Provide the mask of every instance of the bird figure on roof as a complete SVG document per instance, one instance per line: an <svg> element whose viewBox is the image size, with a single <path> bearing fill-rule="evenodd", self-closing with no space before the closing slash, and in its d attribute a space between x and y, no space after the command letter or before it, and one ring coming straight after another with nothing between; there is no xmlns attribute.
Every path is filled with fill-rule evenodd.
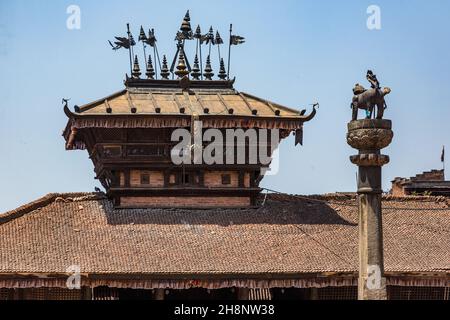
<svg viewBox="0 0 450 320"><path fill-rule="evenodd" d="M115 37L116 40L118 40L114 42L114 46L113 43L110 41L108 41L111 46L113 50L117 50L121 48L130 49L131 46L135 46L136 44L136 42L134 40L132 35L131 34L129 39L126 37Z"/></svg>
<svg viewBox="0 0 450 320"><path fill-rule="evenodd" d="M100 188L96 187L95 186L95 190L94 188L95 192L99 193L102 192Z"/></svg>

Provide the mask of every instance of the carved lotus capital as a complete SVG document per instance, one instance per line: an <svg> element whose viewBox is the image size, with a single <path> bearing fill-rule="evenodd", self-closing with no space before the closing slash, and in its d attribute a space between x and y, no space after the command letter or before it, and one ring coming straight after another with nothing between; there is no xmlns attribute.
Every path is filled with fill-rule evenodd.
<svg viewBox="0 0 450 320"><path fill-rule="evenodd" d="M391 142L393 138L393 132L391 129L391 121L383 119L364 119L352 121L348 124L347 143L354 148L360 150L379 150L388 146Z"/></svg>

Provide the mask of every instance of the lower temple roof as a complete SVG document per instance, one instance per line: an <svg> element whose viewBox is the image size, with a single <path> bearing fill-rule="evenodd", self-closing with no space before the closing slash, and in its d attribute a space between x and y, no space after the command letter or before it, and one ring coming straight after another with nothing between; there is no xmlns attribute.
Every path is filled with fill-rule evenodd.
<svg viewBox="0 0 450 320"><path fill-rule="evenodd" d="M297 278L303 274L354 273L358 271L358 212L354 195L335 195L308 197L269 194L266 199L262 195L258 208L233 209L114 209L112 203L101 193L80 194L50 194L41 199L0 216L0 277L28 274L39 275L64 274L70 265L79 265L83 275L131 277L159 279L214 278L240 279L248 277L261 279L276 278ZM424 197L396 198L383 198L383 212L386 273L413 273L420 272L443 273L448 279L450 268L450 201L446 198Z"/></svg>

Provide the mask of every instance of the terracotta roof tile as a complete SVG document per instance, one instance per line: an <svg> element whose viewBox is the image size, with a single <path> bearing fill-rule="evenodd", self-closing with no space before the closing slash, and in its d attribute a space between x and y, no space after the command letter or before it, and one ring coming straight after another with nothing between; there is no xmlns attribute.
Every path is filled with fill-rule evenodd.
<svg viewBox="0 0 450 320"><path fill-rule="evenodd" d="M69 265L80 265L82 273L103 274L195 274L272 274L331 272L352 272L358 269L357 246L357 209L354 197L350 195L337 195L302 197L270 194L263 206L255 209L217 209L213 210L175 209L113 209L111 202L100 194L51 194L35 202L0 216L0 273L64 273ZM449 200L444 198L388 198L383 201L385 264L387 272L433 272L450 270L450 211Z"/></svg>

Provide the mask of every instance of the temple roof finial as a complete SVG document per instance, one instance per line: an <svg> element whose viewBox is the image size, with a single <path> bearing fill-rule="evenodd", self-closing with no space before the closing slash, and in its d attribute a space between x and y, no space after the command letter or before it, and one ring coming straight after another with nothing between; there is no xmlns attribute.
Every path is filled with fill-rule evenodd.
<svg viewBox="0 0 450 320"><path fill-rule="evenodd" d="M205 70L204 71L204 75L207 81L208 80L212 80L212 78L214 75L211 65L210 56L209 54L207 57Z"/></svg>
<svg viewBox="0 0 450 320"><path fill-rule="evenodd" d="M184 37L184 39L192 39L193 33L192 35L192 30L190 22L190 20L189 9L186 13L185 17L183 19L180 29Z"/></svg>
<svg viewBox="0 0 450 320"><path fill-rule="evenodd" d="M169 78L170 73L168 68L166 55L163 55L163 60L162 67L160 75L161 75L162 79L166 80L170 79Z"/></svg>
<svg viewBox="0 0 450 320"><path fill-rule="evenodd" d="M151 56L150 54L149 56L147 65L146 74L146 75L148 79L154 79L155 72L152 61Z"/></svg>
<svg viewBox="0 0 450 320"><path fill-rule="evenodd" d="M199 39L201 39L202 36L201 31L200 25L198 25L195 32L194 37L194 38Z"/></svg>
<svg viewBox="0 0 450 320"><path fill-rule="evenodd" d="M194 60L194 65L191 74L194 80L199 80L199 78L201 75L199 64L199 61L198 56L196 53Z"/></svg>
<svg viewBox="0 0 450 320"><path fill-rule="evenodd" d="M225 80L227 77L227 73L225 69L225 64L223 58L221 58L220 63L220 72L219 70L218 76L220 79Z"/></svg>
<svg viewBox="0 0 450 320"><path fill-rule="evenodd" d="M178 64L176 68L177 68L177 72L176 70L175 73L180 79L189 74L189 72L187 69L184 56L183 50L180 50L179 55Z"/></svg>
<svg viewBox="0 0 450 320"><path fill-rule="evenodd" d="M132 77L138 79L139 79L141 74L140 69L140 68L137 55L135 55L134 63L133 68Z"/></svg>

